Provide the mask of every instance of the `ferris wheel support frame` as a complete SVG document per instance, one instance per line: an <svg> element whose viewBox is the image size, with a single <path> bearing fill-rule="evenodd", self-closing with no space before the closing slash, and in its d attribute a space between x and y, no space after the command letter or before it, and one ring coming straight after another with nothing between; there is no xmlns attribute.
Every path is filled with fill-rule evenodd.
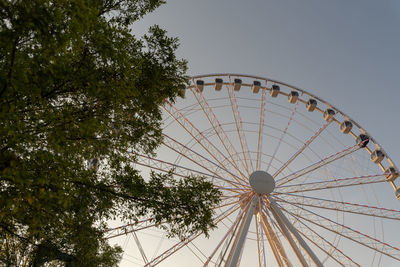
<svg viewBox="0 0 400 267"><path fill-rule="evenodd" d="M303 266L308 266L306 261L300 250L295 243L289 232L290 231L296 239L300 245L307 253L317 267L323 267L323 265L316 255L304 240L280 209L276 203L272 198L267 198L269 205L270 210L273 215L278 223L284 235L289 242L299 260ZM237 236L237 240L232 247L225 266L228 267L234 267L238 266L239 261L240 257L244 244L253 216L256 206L260 196L254 196L251 201L251 205L246 214L242 226Z"/></svg>
<svg viewBox="0 0 400 267"><path fill-rule="evenodd" d="M233 247L232 248L225 266L228 267L234 267L238 266L238 262L242 251L245 239L247 235L254 212L256 205L258 201L258 197L254 196L252 200L251 201L251 205L247 212L246 217L244 221L244 223L239 232L237 237L238 237L237 242L235 242Z"/></svg>
<svg viewBox="0 0 400 267"><path fill-rule="evenodd" d="M272 198L268 198L268 199L272 213L276 219L279 224L283 223L295 237L301 246L307 253L313 261L317 267L323 267L323 265L321 262L312 250L297 231L296 229L290 222L280 209L276 203Z"/></svg>
<svg viewBox="0 0 400 267"><path fill-rule="evenodd" d="M322 216L317 210L321 209L345 215L350 214L378 217L385 219L400 220L400 211L374 206L361 203L350 203L337 196L327 197L321 190L388 182L396 191L396 196L400 200L400 188L394 182L399 175L397 168L385 152L379 157L383 150L367 132L345 114L325 101L299 88L274 80L257 76L225 73L192 76L192 84L181 90L189 90L193 95L192 104L182 107L166 100L163 107L168 116L167 126L176 125L190 140L186 140L172 130L163 134L162 148L177 154L175 161L135 153L134 164L163 172L172 172L175 176L184 178L194 174L203 176L211 180L218 189L222 191L226 202L212 209L220 214L212 220L215 224L219 223L227 229L215 248L192 242L200 235L195 233L177 240L173 240L174 244L156 257L158 250L151 259L142 254L143 262L148 266L156 265L186 246L206 267L209 263L227 267L236 267L248 259L247 250L248 241L256 241L259 267L267 266L267 261L275 260L279 267L292 266L288 255L300 266L323 266L329 257L341 265L361 266L339 249L337 238L345 238L366 248L400 261L399 249L378 239L375 228L375 217L372 236L349 227L342 219ZM266 192L258 192L251 182L252 174L261 170L264 163L267 167L267 174L273 160L271 177L274 181L273 190ZM132 232L139 249L141 245L136 236L136 231L157 226L145 219L143 222L115 228L108 231L112 237ZM267 103L271 105L271 114L290 119L285 129L277 127L264 122ZM356 170L361 164L358 159L365 160L364 149L369 153L371 159L383 172L373 173ZM339 125L341 132L356 139L356 144L352 145L337 139L327 128L333 122ZM301 103L306 105L307 110L320 112L325 120L323 124L304 115L297 107ZM253 113L259 107L259 123L255 115L247 121L242 119L239 108L250 108ZM318 142L324 141L335 152L321 155L313 151ZM346 165L343 171L334 173L326 166L342 158ZM263 153L263 135L271 139L266 144L278 143L273 154ZM267 94L274 98L280 95L289 98L290 107L267 100ZM217 97L202 88L212 86L217 92L226 86L228 97ZM237 94L241 86L248 88L255 94L262 93L261 99ZM292 120L299 127L291 130L310 130L304 132L306 137L297 138L288 129ZM292 149L282 158L274 157L282 143ZM232 108L231 122L218 111ZM304 175L320 170L323 175L313 180ZM290 168L298 156L305 156L299 167ZM264 126L278 131L282 135L265 133ZM251 143L253 150L249 150L245 134L254 137ZM266 255L264 240L269 242L272 254ZM265 80L265 86L260 86L260 81L248 82L247 78ZM219 78L209 80L213 76L224 76L229 78L228 83ZM339 143L339 150L329 142L332 138ZM314 228L328 230L328 235L321 234ZM193 115L204 115L198 124ZM293 146L290 138L300 143ZM314 108L310 110L310 101L314 101ZM231 76L239 76L232 83ZM305 122L314 122L312 127ZM317 107L317 100L323 103ZM353 170L347 174L346 168ZM284 87L280 92L279 85ZM212 249L211 254L205 252Z"/></svg>

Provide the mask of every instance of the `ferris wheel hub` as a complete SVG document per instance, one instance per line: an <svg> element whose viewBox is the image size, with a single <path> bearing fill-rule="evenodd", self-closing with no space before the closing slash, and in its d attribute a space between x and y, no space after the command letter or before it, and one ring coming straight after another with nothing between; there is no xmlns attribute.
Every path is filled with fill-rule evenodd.
<svg viewBox="0 0 400 267"><path fill-rule="evenodd" d="M275 181L273 177L268 173L264 171L259 170L252 173L249 178L249 182L254 191L259 194L268 194L272 192L275 188Z"/></svg>

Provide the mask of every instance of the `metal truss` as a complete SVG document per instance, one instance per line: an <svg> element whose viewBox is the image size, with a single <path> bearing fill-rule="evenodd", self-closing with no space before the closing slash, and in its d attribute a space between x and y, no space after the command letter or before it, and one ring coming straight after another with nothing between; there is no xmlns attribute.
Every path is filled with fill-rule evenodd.
<svg viewBox="0 0 400 267"><path fill-rule="evenodd" d="M351 186L356 186L377 183L385 182L384 174L378 174L376 175L370 175L353 177L329 180L316 182L304 183L282 186L278 186L274 194L291 193L298 193L302 192L313 191Z"/></svg>
<svg viewBox="0 0 400 267"><path fill-rule="evenodd" d="M328 164L354 152L360 149L358 145L358 144L355 145L347 148L340 152L338 152L327 157L313 164L293 173L287 176L277 180L277 186L281 186L287 183L308 173L316 170Z"/></svg>

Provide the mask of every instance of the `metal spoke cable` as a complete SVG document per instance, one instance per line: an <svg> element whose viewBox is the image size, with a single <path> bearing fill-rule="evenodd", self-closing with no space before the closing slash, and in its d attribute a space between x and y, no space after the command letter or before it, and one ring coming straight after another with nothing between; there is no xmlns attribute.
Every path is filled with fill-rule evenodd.
<svg viewBox="0 0 400 267"><path fill-rule="evenodd" d="M280 147L282 141L286 134L296 112L299 102L300 101L296 101L296 103L290 116L288 123L281 136L273 154L271 158L266 171L268 172L274 158L275 158L276 154L278 151Z"/></svg>
<svg viewBox="0 0 400 267"><path fill-rule="evenodd" d="M220 241L217 245L216 247L210 255L207 260L204 264L204 266L207 266L210 261L211 261L215 254L228 237L234 235L239 224L245 212L245 209L242 209L242 210L238 215L235 220L232 224L231 226ZM220 250L223 251L223 250L224 249Z"/></svg>
<svg viewBox="0 0 400 267"><path fill-rule="evenodd" d="M236 187L234 187L229 189L236 192L245 191L246 189L239 183L234 182L226 179L219 176L211 175L207 173L199 171L168 162L157 159L144 155L136 154L138 157L135 163L142 166L148 167L152 169L157 170L168 173L171 172L176 175L184 178L194 174L205 176L226 182ZM225 189L229 188L224 187Z"/></svg>
<svg viewBox="0 0 400 267"><path fill-rule="evenodd" d="M311 138L307 140L301 148L293 154L289 160L274 173L273 176L275 178L292 162L311 144L327 127L332 121L332 119L331 119L323 125Z"/></svg>
<svg viewBox="0 0 400 267"><path fill-rule="evenodd" d="M242 120L239 109L236 97L232 87L229 85L227 85L227 90L232 110L238 135L238 136L244 157L244 161L246 166L247 172L250 176L250 173L254 171L254 167L253 167L247 143L247 140L245 135L243 131ZM233 84L231 82L231 78L229 76L229 84Z"/></svg>
<svg viewBox="0 0 400 267"><path fill-rule="evenodd" d="M197 233L195 233L190 235L180 242L176 244L158 256L153 259L152 261L145 265L146 266L154 266L158 264L176 252L201 235L201 232ZM234 212L240 208L240 206L234 206L220 214L215 218L214 219L214 223L217 224L229 216Z"/></svg>
<svg viewBox="0 0 400 267"><path fill-rule="evenodd" d="M191 92L192 92L203 111L218 137L225 150L228 154L230 158L235 165L239 172L239 163L245 168L241 159L236 157L237 153L235 149L230 140L223 129L218 119L210 106L202 94L201 90L195 90L194 88L190 88ZM194 80L193 83L194 85Z"/></svg>
<svg viewBox="0 0 400 267"><path fill-rule="evenodd" d="M172 138L165 134L163 134L164 138L163 144L179 154L211 172L212 164L216 170L212 172L218 177L222 178L222 175L219 175L218 170L222 170L230 175L237 180L243 180L231 172L227 169L203 156L176 140ZM228 182L240 187L248 187L248 184L243 182L240 183L233 181L228 180ZM191 153L189 154L180 152L183 149ZM204 163L209 163L207 165Z"/></svg>
<svg viewBox="0 0 400 267"><path fill-rule="evenodd" d="M384 174L377 174L375 175L370 175L354 177L342 178L330 180L314 182L304 183L289 185L277 186L274 194L295 193L313 191L336 188L352 186L356 186L370 184L385 182Z"/></svg>
<svg viewBox="0 0 400 267"><path fill-rule="evenodd" d="M302 210L306 211L308 217L298 214L296 214L295 210L291 211L280 207L287 212L292 212L298 217L304 220L321 227L322 228L344 237L347 239L366 247L386 255L396 260L400 261L400 249L389 244L372 237L357 230L353 229L346 225L338 223L330 219L295 204L292 204L292 206ZM332 229L339 228L343 230L341 233Z"/></svg>
<svg viewBox="0 0 400 267"><path fill-rule="evenodd" d="M192 122L191 122L176 109L171 103L167 102L163 107L170 115L172 117L180 124L182 128L198 142L198 144L202 146L204 150L220 164L223 165L222 162L226 161L232 167L237 170L242 177L244 181L246 177L235 164L231 161L211 142L194 126Z"/></svg>
<svg viewBox="0 0 400 267"><path fill-rule="evenodd" d="M312 207L331 210L337 210L337 211L363 215L368 216L378 217L395 220L400 220L400 210L389 209L381 207L378 207L354 203L324 199L320 198L303 196L291 194L285 194L285 198L280 198L279 196L275 196L276 201Z"/></svg>
<svg viewBox="0 0 400 267"><path fill-rule="evenodd" d="M313 164L295 172L287 176L277 180L277 186L281 186L287 183L308 173L316 170L339 159L356 151L360 149L360 148L357 143L356 145L349 147L348 147L341 151L326 157L323 159Z"/></svg>
<svg viewBox="0 0 400 267"><path fill-rule="evenodd" d="M297 225L297 228L302 235L316 246L326 253L330 257L337 262L343 266L362 266L357 263L350 257L342 251L336 247L337 246L323 237L301 220L296 215L289 211L286 212L291 215L300 225Z"/></svg>
<svg viewBox="0 0 400 267"><path fill-rule="evenodd" d="M260 109L260 113L259 130L258 135L257 150L256 169L257 170L259 170L260 169L261 157L262 143L264 122L265 113L266 109L266 89L262 89L262 97ZM266 85L267 87L267 83L266 81Z"/></svg>

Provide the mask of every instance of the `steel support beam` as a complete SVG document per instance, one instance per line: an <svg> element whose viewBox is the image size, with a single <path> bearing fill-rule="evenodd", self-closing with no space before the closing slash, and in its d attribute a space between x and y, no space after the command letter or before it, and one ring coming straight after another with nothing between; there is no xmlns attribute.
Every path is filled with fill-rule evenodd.
<svg viewBox="0 0 400 267"><path fill-rule="evenodd" d="M268 198L268 199L270 203L271 211L272 211L274 216L277 220L280 226L283 222L283 226L287 227L289 230L294 236L303 249L305 250L315 264L315 265L319 267L323 267L323 265L320 260L319 260L315 254L307 244L287 218L280 209L276 203L272 198ZM303 261L299 258L302 262L303 266L304 265ZM283 228L282 225L281 228Z"/></svg>
<svg viewBox="0 0 400 267"><path fill-rule="evenodd" d="M247 212L243 226L238 233L238 238L236 242L234 244L231 249L231 251L226 264L225 266L228 267L236 267L238 264L239 259L243 248L244 242L248 232L249 228L254 212L256 205L258 201L258 197L254 196L251 201L251 205Z"/></svg>

